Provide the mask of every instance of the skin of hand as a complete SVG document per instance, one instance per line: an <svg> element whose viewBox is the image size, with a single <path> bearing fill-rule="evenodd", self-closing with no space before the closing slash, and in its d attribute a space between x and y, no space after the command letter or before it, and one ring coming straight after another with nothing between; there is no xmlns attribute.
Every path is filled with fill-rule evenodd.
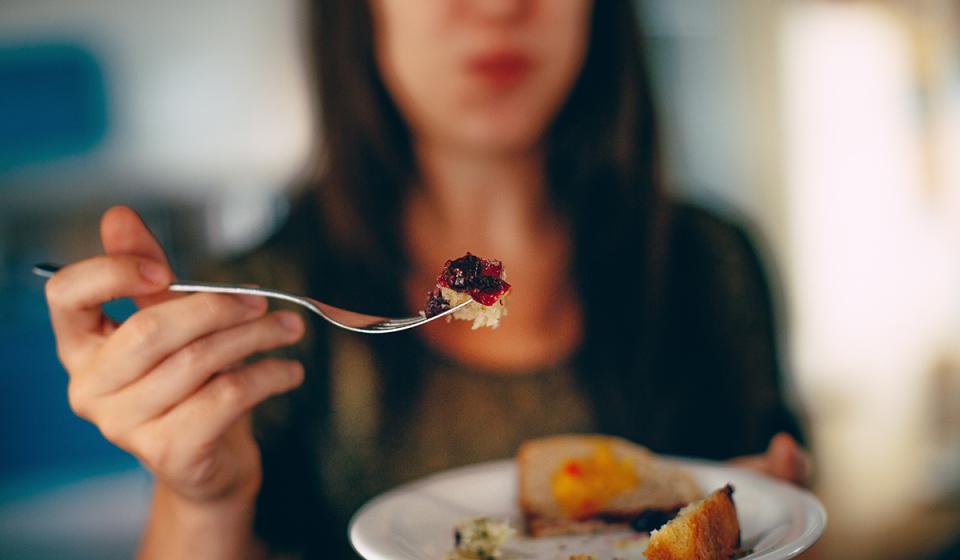
<svg viewBox="0 0 960 560"><path fill-rule="evenodd" d="M158 490L190 506L218 505L233 502L251 504L259 488L261 473L259 451L251 433L249 415L251 408L270 396L293 389L303 381L303 369L300 363L269 359L244 363L251 354L294 343L303 335L303 319L291 312L268 313L264 298L208 294L177 295L165 290L174 277L162 250L138 216L126 207L114 207L105 213L101 222L101 237L106 254L68 265L47 282L46 294L60 358L69 375L68 394L70 406L77 415L95 424L109 441L136 456L156 477ZM101 304L119 297L132 297L140 310L120 325L102 314Z"/></svg>
<svg viewBox="0 0 960 560"><path fill-rule="evenodd" d="M761 454L737 458L732 460L733 464L776 478L804 486L808 485L812 476L812 461L809 455L792 436L786 433L779 433L772 438L766 451Z"/></svg>

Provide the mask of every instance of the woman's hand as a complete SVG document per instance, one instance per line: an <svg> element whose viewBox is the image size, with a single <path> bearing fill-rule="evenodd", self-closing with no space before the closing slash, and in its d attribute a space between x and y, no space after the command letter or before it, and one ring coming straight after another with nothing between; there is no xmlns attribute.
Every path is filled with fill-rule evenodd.
<svg viewBox="0 0 960 560"><path fill-rule="evenodd" d="M800 485L806 485L809 481L812 474L812 462L809 456L791 435L784 433L779 433L772 438L766 451L762 454L732 459L733 464Z"/></svg>
<svg viewBox="0 0 960 560"><path fill-rule="evenodd" d="M130 208L114 207L105 214L101 223L101 235L106 254L67 266L48 281L46 292L59 356L69 375L69 403L77 415L95 424L109 441L136 456L157 477L158 491L198 512L206 505L242 504L249 508L259 488L261 473L259 454L249 426L249 409L268 397L298 387L304 375L300 363L268 359L246 364L241 362L251 354L290 344L301 338L304 328L301 318L290 312L268 313L264 298L215 294L174 295L165 289L174 278L162 250L138 216ZM140 310L122 324L113 323L101 312L101 304L119 297L133 297Z"/></svg>

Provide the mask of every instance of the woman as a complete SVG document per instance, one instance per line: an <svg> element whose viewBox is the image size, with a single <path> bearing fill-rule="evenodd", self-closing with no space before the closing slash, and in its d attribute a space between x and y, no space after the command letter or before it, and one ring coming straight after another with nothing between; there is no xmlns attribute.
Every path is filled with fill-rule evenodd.
<svg viewBox="0 0 960 560"><path fill-rule="evenodd" d="M744 465L802 482L805 456L789 433L798 433L779 396L778 371L766 286L751 246L737 229L690 207L668 203L660 189L650 94L643 70L631 1L435 0L415 2L323 0L315 11L324 154L319 186L304 193L284 227L258 250L226 268L228 277L310 294L336 305L381 314L409 315L421 307L443 261L469 251L504 261L515 289L501 329L471 332L466 324L437 322L413 332L372 338L338 332L287 311L268 312L262 299L203 294L175 296L164 290L173 277L161 249L133 212L119 207L105 213L100 231L106 254L67 267L48 282L48 299L62 361L70 374L70 402L79 415L95 423L109 440L137 456L157 479L142 557L224 557L287 552L319 557L346 555L345 521L355 507L377 492L422 474L470 462L508 456L524 438L566 431L598 431L626 436L658 451L725 459L742 455ZM121 296L133 296L141 310L120 326L105 320L98 305ZM288 357L243 362L253 353L285 347Z"/></svg>

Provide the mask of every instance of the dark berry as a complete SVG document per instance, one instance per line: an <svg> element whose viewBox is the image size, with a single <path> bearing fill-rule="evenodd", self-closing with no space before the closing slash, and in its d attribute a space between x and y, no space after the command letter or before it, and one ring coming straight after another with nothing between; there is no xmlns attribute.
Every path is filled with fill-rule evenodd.
<svg viewBox="0 0 960 560"><path fill-rule="evenodd" d="M476 276L480 273L482 264L481 259L469 253L464 256L447 262L439 280L440 284L455 290L456 291L466 291Z"/></svg>
<svg viewBox="0 0 960 560"><path fill-rule="evenodd" d="M475 300L484 305L493 305L504 294L510 289L510 284L502 280L503 266L501 262L496 260L485 260L468 253L462 257L447 262L437 280L438 285L449 288L462 293L467 293Z"/></svg>
<svg viewBox="0 0 960 560"><path fill-rule="evenodd" d="M490 292L499 291L503 283L498 277L481 275L476 277L472 283L471 288L477 290L484 292Z"/></svg>
<svg viewBox="0 0 960 560"><path fill-rule="evenodd" d="M441 313L449 309L450 307L449 302L442 295L439 289L428 293L428 297L425 306L425 313L426 317L432 317Z"/></svg>

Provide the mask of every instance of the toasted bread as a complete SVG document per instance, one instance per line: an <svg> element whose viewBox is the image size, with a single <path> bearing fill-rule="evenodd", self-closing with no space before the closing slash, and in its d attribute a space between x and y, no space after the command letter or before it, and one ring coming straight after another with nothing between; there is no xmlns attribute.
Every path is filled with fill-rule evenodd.
<svg viewBox="0 0 960 560"><path fill-rule="evenodd" d="M733 487L729 484L701 500L693 503L682 509L674 519L651 534L651 538L645 552L646 560L725 560L735 557L740 546L740 529L735 506L732 497Z"/></svg>
<svg viewBox="0 0 960 560"><path fill-rule="evenodd" d="M668 516L702 495L692 477L683 470L663 462L647 449L620 438L597 435L563 435L528 441L521 446L517 454L519 505L524 514L527 532L533 536L591 533L628 527L634 521L651 513L664 512Z"/></svg>

